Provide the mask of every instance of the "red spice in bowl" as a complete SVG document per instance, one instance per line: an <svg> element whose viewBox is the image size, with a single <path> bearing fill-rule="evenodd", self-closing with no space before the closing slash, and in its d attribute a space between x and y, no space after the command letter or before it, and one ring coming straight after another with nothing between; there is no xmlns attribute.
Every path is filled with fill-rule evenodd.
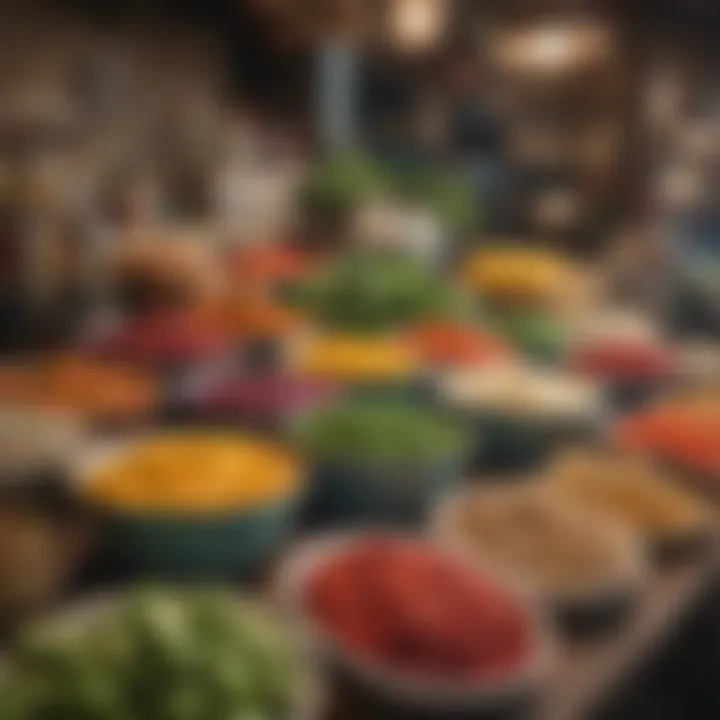
<svg viewBox="0 0 720 720"><path fill-rule="evenodd" d="M422 358L427 362L438 365L466 365L482 363L491 363L509 360L513 357L513 351L506 341L492 334L464 324L448 322L437 322L419 326L410 332L408 338L410 342Z"/></svg>
<svg viewBox="0 0 720 720"><path fill-rule="evenodd" d="M531 616L514 595L462 563L421 541L377 536L348 547L315 568L305 589L305 609L324 633L363 661L397 674L406 680L457 688L508 683L524 673L537 643Z"/></svg>
<svg viewBox="0 0 720 720"><path fill-rule="evenodd" d="M254 414L262 416L292 414L309 408L334 396L334 388L326 383L290 375L250 375L220 378L213 380L197 390L191 400L201 408L212 412Z"/></svg>
<svg viewBox="0 0 720 720"><path fill-rule="evenodd" d="M279 245L264 245L242 250L229 260L233 276L262 283L275 283L290 282L301 279L312 271L314 263L313 257L295 248Z"/></svg>
<svg viewBox="0 0 720 720"><path fill-rule="evenodd" d="M200 324L188 313L158 313L126 321L111 329L94 342L91 349L102 355L116 360L153 367L164 367L217 359L231 348L227 336Z"/></svg>
<svg viewBox="0 0 720 720"><path fill-rule="evenodd" d="M687 470L713 476L720 474L720 406L713 412L697 410L669 405L641 413L620 422L615 430L615 438L618 444L627 449L646 452L659 459L667 461Z"/></svg>
<svg viewBox="0 0 720 720"><path fill-rule="evenodd" d="M574 371L611 381L649 381L667 379L678 372L678 359L673 352L663 346L633 341L618 341L585 345L576 349L571 358L571 367Z"/></svg>

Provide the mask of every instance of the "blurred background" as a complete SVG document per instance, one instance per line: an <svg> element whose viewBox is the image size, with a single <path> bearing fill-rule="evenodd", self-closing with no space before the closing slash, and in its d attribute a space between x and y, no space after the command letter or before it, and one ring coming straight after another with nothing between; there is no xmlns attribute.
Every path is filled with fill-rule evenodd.
<svg viewBox="0 0 720 720"><path fill-rule="evenodd" d="M74 717L206 720L210 717L323 720L545 718L549 720L710 720L720 711L720 556L717 535L720 470L720 2L701 0L0 0L0 633L12 673L0 673L0 717L10 720ZM298 716L289 662L230 632L237 614L219 601L185 594L200 581L264 599L279 559L288 574L278 593L336 650L311 653L322 667L309 712ZM62 648L44 676L14 642L23 626L110 588L120 596L144 581L170 583L162 595L127 600L128 648L111 641ZM190 673L157 608L168 601L195 659L209 664ZM443 565L450 547L477 561L472 580ZM230 681L209 659L208 647L239 665ZM136 662L160 682L141 691L128 667ZM179 689L189 676L209 678L191 703ZM232 685L247 668L261 668L252 691ZM197 631L196 615L217 617L215 630ZM121 704L134 693L153 700L129 710ZM226 716L208 700L227 690ZM330 529L344 535L305 548ZM88 688L105 687L105 706ZM45 694L27 691L40 677Z"/></svg>

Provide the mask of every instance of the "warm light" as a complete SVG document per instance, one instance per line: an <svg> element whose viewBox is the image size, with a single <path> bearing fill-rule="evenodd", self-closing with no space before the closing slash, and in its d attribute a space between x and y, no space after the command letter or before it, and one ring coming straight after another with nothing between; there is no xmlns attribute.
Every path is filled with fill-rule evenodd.
<svg viewBox="0 0 720 720"><path fill-rule="evenodd" d="M552 74L584 68L597 62L608 54L611 44L611 36L607 26L597 22L584 23L565 21L540 24L505 33L499 37L494 50L495 59L500 66L507 70L538 74Z"/></svg>
<svg viewBox="0 0 720 720"><path fill-rule="evenodd" d="M403 49L412 50L421 50L435 45L444 31L448 7L450 0L394 0L391 5L390 30L393 41Z"/></svg>

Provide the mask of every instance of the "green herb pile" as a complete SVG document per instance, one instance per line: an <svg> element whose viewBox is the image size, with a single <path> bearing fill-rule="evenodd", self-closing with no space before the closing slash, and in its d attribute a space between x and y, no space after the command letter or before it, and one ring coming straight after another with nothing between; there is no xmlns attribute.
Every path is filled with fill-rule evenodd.
<svg viewBox="0 0 720 720"><path fill-rule="evenodd" d="M465 448L465 433L459 425L432 410L413 404L376 398L350 400L318 412L297 427L297 439L302 449L312 458L347 463L369 464L418 465L458 458Z"/></svg>
<svg viewBox="0 0 720 720"><path fill-rule="evenodd" d="M373 332L397 329L413 322L437 318L466 318L472 314L472 301L457 288L435 274L420 262L389 253L367 251L354 254L342 260L311 281L297 293L296 299L323 327L346 331Z"/></svg>
<svg viewBox="0 0 720 720"><path fill-rule="evenodd" d="M363 202L377 197L396 198L428 209L436 213L439 218L452 232L463 235L472 235L480 228L481 212L471 185L462 179L433 167L421 167L399 170L360 153L346 153L313 165L309 168L301 188L301 204L309 219L317 221L346 222Z"/></svg>
<svg viewBox="0 0 720 720"><path fill-rule="evenodd" d="M242 720L283 720L290 716L290 705L300 677L297 657L274 626L256 610L219 591L195 589L169 595L156 591L143 592L88 618L77 626L37 629L19 642L0 688L0 717L9 720Z"/></svg>

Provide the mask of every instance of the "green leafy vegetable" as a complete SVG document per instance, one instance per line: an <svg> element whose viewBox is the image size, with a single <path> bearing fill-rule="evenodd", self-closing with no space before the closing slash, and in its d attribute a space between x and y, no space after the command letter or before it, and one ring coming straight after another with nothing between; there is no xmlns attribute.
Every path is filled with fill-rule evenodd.
<svg viewBox="0 0 720 720"><path fill-rule="evenodd" d="M288 718L298 683L302 681L299 659L276 628L252 608L219 591L197 589L167 594L157 591L145 591L99 615L71 632L42 630L24 638L13 655L9 673L0 686L0 716L9 720L192 720L251 718L277 720Z"/></svg>
<svg viewBox="0 0 720 720"><path fill-rule="evenodd" d="M324 326L335 329L357 331L379 331L395 329L409 323L437 317L466 318L472 314L472 301L456 287L436 275L420 262L388 253L365 252L355 254L339 262L320 276L311 280L298 294L296 301L302 305Z"/></svg>
<svg viewBox="0 0 720 720"><path fill-rule="evenodd" d="M320 411L297 428L297 438L304 451L313 457L348 462L412 465L446 460L458 457L465 446L465 433L460 426L431 410L411 404L383 399L357 399Z"/></svg>

